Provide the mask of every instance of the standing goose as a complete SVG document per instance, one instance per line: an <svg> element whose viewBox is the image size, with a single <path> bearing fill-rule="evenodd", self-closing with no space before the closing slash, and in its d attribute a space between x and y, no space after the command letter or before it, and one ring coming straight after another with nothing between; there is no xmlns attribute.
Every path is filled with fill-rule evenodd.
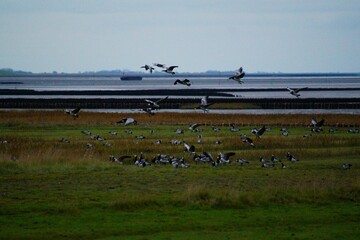
<svg viewBox="0 0 360 240"><path fill-rule="evenodd" d="M344 163L342 166L343 169L345 170L349 170L351 168L352 164L348 163Z"/></svg>

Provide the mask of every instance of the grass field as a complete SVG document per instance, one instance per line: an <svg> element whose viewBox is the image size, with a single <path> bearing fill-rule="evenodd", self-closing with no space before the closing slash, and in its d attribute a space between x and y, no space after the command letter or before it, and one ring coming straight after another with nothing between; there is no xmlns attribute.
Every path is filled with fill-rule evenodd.
<svg viewBox="0 0 360 240"><path fill-rule="evenodd" d="M359 115L316 115L317 120L325 119L325 125L320 133L310 132L311 115L250 115L198 113L157 113L153 116L137 113L125 114L80 112L79 119L73 119L61 111L0 111L0 239L207 239L360 239L360 134L347 132L360 127ZM132 159L126 159L122 165L109 161L109 155L141 155L150 160L159 153L185 158L190 168L175 168L170 165L154 164L144 167L135 166ZM193 159L193 154L184 151L183 145L171 145L170 140L180 140L194 145L198 154L207 151L216 157L219 152L235 152L231 163L215 167L208 163L196 163ZM269 159L273 153L289 167L283 170L277 162L273 168L262 168L259 157ZM115 122L130 115L138 121L137 125L124 126ZM269 128L260 139L251 134L251 128L264 126ZM241 142L240 134L245 134L254 140L255 148ZM82 133L85 129L103 137L105 141L97 141ZM201 132L190 132L189 123L200 123ZM300 161L292 162L286 160L286 152L290 152ZM241 166L233 160L245 158L250 163ZM289 136L282 136L280 128L288 128ZM350 170L341 169L343 163L353 164ZM234 124L238 131L231 132L229 124ZM174 133L179 128L184 130L183 134ZM203 143L196 143L201 133ZM58 141L63 138L69 139L69 143ZM138 135L144 135L146 139L137 139ZM111 135L109 131L116 131L118 135ZM212 131L213 127L220 128L218 132ZM127 134L124 130L131 130L133 134ZM159 138L162 144L154 144ZM92 148L87 147L88 142L92 144ZM331 133L327 130L336 129Z"/></svg>

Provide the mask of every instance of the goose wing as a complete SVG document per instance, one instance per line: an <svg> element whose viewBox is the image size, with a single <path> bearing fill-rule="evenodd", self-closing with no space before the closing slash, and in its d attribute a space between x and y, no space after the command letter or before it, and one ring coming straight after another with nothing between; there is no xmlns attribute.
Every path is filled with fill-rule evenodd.
<svg viewBox="0 0 360 240"><path fill-rule="evenodd" d="M168 97L167 95L165 98L160 99L154 102L157 103L158 103L169 98Z"/></svg>
<svg viewBox="0 0 360 240"><path fill-rule="evenodd" d="M266 128L264 125L263 127L256 132L256 135L259 136L260 136L265 132Z"/></svg>
<svg viewBox="0 0 360 240"><path fill-rule="evenodd" d="M76 108L70 112L73 114L77 114L80 110L80 107L78 107Z"/></svg>
<svg viewBox="0 0 360 240"><path fill-rule="evenodd" d="M306 89L309 87L305 87L301 88L295 89L293 90L295 93L299 93L298 92Z"/></svg>
<svg viewBox="0 0 360 240"><path fill-rule="evenodd" d="M174 69L178 67L179 66L171 66L166 69L168 71L173 71Z"/></svg>

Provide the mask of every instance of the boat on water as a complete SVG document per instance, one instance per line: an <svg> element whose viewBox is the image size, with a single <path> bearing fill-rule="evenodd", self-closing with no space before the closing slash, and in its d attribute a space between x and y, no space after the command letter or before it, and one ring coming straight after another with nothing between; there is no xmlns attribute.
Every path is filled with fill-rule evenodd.
<svg viewBox="0 0 360 240"><path fill-rule="evenodd" d="M142 76L123 76L119 79L123 80L128 81L138 81L142 80Z"/></svg>

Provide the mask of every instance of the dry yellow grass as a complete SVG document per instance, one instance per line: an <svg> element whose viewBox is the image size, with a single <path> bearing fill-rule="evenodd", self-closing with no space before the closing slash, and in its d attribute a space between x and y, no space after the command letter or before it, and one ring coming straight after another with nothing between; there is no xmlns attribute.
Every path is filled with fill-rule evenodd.
<svg viewBox="0 0 360 240"><path fill-rule="evenodd" d="M40 124L63 124L84 125L89 124L93 125L102 124L113 124L125 117L131 116L137 120L139 124L143 125L150 124L184 124L195 123L218 124L228 124L232 123L242 125L309 125L312 115L306 114L266 114L262 115L242 114L221 114L194 112L195 113L165 113L159 112L152 116L145 113L112 113L80 112L79 118L73 119L62 111L30 111L0 111L0 123L16 124L17 123ZM320 114L316 115L317 119L325 118L325 124L330 125L343 124L351 126L360 125L360 119L359 115L340 114Z"/></svg>

